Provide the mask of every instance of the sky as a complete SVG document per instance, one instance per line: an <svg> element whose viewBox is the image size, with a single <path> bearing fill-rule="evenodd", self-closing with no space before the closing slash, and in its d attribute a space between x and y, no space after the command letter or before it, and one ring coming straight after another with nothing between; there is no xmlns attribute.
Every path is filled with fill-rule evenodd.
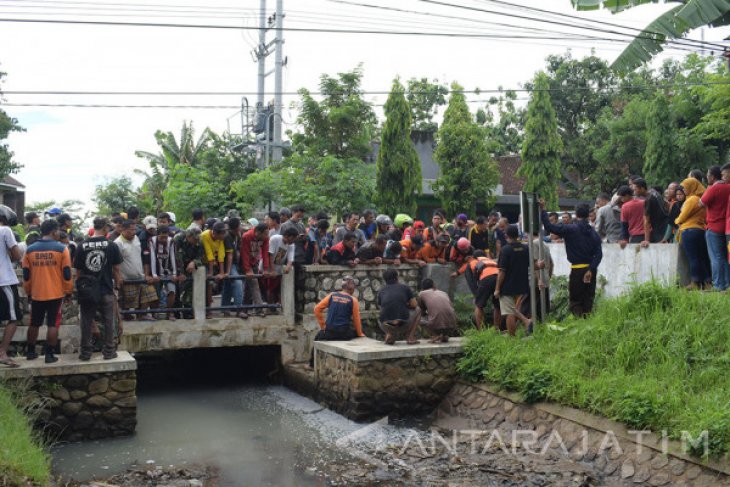
<svg viewBox="0 0 730 487"><path fill-rule="evenodd" d="M255 101L257 67L250 54L256 43L259 0L158 0L144 3L139 0L0 0L0 18L47 19L229 25L248 29L198 29L0 22L0 70L8 73L1 91L223 91L240 93ZM284 0L284 27L500 35L500 39L489 38L306 32L285 32L284 54L289 59L284 75L284 93L304 87L316 92L321 73L336 74L363 65L365 92L388 91L394 78L426 77L449 83L456 80L467 89L518 88L544 66L546 56L571 50L574 57L583 57L592 51L611 62L629 41L605 42L584 39L572 40L518 39L514 36L535 35L512 27L499 27L488 22L574 33L581 32L567 25L547 24L515 17L526 16L576 25L579 20L549 15L486 0L442 0L459 6L499 12L505 15L469 10L422 0ZM79 199L90 208L94 187L112 177L128 175L141 180L133 171L147 169L146 161L135 156L136 149L156 152L155 130L179 132L183 121L192 121L199 134L205 126L222 133L236 109L91 108L8 106L13 103L40 104L211 105L240 106L242 95L211 96L11 94L5 94L2 108L27 130L10 136L8 142L16 160L25 166L15 177L26 185L26 202ZM615 15L605 11L575 13L569 0L508 0L512 4L640 28L673 4L646 5ZM691 32L690 38L718 41L730 35L728 28ZM285 128L294 128L296 95L286 95ZM473 112L487 95L469 95ZM669 50L657 59L685 56L685 51ZM386 95L366 95L375 105L384 103ZM267 77L267 100L273 97L273 76ZM371 5L406 10L410 12L377 9ZM625 38L605 33L593 33L599 37ZM268 13L273 13L275 0L268 0ZM237 132L235 115L231 120L233 133ZM273 55L269 57L267 69L273 68Z"/></svg>

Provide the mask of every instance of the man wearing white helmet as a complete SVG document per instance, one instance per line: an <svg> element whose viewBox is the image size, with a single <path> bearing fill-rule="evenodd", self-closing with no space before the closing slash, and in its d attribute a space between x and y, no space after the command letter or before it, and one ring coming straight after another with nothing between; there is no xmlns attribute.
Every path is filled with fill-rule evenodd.
<svg viewBox="0 0 730 487"><path fill-rule="evenodd" d="M20 251L10 226L17 225L17 216L11 209L4 205L0 205L0 291L0 320L8 322L5 328L2 341L0 345L0 365L11 367L19 367L18 363L8 357L7 350L16 330L18 323L22 317L22 311L20 307L17 287L19 282L12 263L20 260Z"/></svg>

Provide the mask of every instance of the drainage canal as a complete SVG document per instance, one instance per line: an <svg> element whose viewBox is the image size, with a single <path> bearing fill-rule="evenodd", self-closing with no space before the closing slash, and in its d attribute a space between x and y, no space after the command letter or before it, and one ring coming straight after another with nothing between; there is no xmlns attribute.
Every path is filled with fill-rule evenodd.
<svg viewBox="0 0 730 487"><path fill-rule="evenodd" d="M278 385L280 347L243 347L179 351L158 355L138 355L138 424L135 436L58 445L52 449L54 471L64 479L86 480L106 478L132 467L144 467L148 464L182 467L190 465L210 467L219 475L217 486L261 485L282 486L312 486L327 485L322 473L325 462L338 458L338 452L331 446L333 437L323 434L323 425L308 420L322 407Z"/></svg>

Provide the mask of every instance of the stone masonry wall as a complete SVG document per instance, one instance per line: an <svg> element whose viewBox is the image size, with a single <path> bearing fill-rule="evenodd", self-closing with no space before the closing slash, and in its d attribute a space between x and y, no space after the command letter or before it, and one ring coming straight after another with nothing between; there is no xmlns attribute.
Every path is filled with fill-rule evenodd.
<svg viewBox="0 0 730 487"><path fill-rule="evenodd" d="M312 314L317 303L331 292L341 289L342 277L346 275L352 275L355 279L356 286L355 297L359 299L361 312L377 310L377 294L384 285L382 274L386 269L391 268L398 270L400 282L407 284L413 291L417 292L421 273L419 266L411 265L391 266L387 265L369 266L359 266L355 268L350 268L342 266L319 265L315 266L305 266L305 271L300 278L301 283L296 292L297 313Z"/></svg>
<svg viewBox="0 0 730 487"><path fill-rule="evenodd" d="M318 350L315 365L317 399L331 409L357 421L377 419L387 415L408 416L431 413L454 384L456 380L456 364L460 355L446 355L426 356L359 362L336 356Z"/></svg>
<svg viewBox="0 0 730 487"><path fill-rule="evenodd" d="M28 404L38 408L37 429L43 431L53 440L77 441L115 436L124 436L133 434L137 423L136 416L137 404L135 371L122 371L87 374L36 377L29 379L19 379L27 382L21 387L29 387L29 392L24 396ZM9 380L10 385L14 380Z"/></svg>
<svg viewBox="0 0 730 487"><path fill-rule="evenodd" d="M678 451L679 447L675 442L666 442L666 446L662 448L661 439L645 434L639 446L632 435L620 424L572 409L550 404L528 405L511 395L496 392L491 387L481 384L458 383L449 393L440 406L437 424L466 420L467 424L462 429L481 430L493 435L495 431L514 448L513 431L533 431L537 444L529 447L536 451L544 449L548 454L569 456L573 461L589 464L603 474L603 480L607 485L626 486L646 485L653 486L709 487L730 486L726 465L704 464ZM558 437L565 447L561 448ZM546 442L550 447L549 451L545 446ZM518 441L526 442L524 437Z"/></svg>

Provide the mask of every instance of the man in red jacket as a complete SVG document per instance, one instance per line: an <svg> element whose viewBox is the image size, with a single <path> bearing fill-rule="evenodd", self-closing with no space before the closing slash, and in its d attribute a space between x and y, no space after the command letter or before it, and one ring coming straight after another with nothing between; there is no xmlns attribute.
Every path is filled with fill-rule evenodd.
<svg viewBox="0 0 730 487"><path fill-rule="evenodd" d="M271 274L269 251L269 244L268 227L266 223L260 223L249 230L242 236L240 248L241 262L241 266L246 276L246 282L251 294L253 305L259 305L264 304L262 299L258 279L254 276L260 271L268 275ZM264 316L267 314L265 309L260 309L259 315Z"/></svg>

